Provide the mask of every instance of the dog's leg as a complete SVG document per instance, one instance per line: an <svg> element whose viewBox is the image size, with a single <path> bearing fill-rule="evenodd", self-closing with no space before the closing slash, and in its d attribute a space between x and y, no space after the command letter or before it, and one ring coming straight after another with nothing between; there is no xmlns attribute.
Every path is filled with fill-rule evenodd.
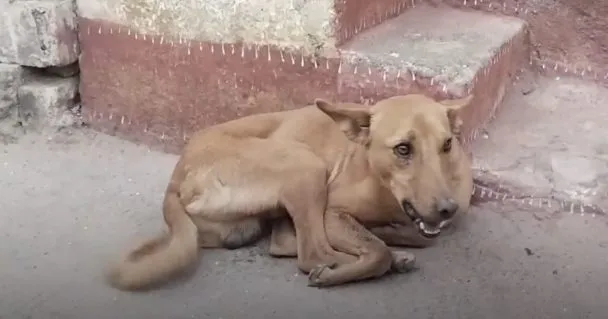
<svg viewBox="0 0 608 319"><path fill-rule="evenodd" d="M400 224L391 224L389 225L373 227L369 229L373 234L384 242L389 246L420 248L425 248L434 244L436 240L426 238L420 235L416 229L412 226ZM273 224L272 234L270 242L270 255L278 257L296 257L297 253L296 238L295 231L289 218L278 220Z"/></svg>
<svg viewBox="0 0 608 319"><path fill-rule="evenodd" d="M297 257L297 245L295 231L292 221L289 217L282 217L272 222L272 232L271 234L269 251L270 255L276 257Z"/></svg>
<svg viewBox="0 0 608 319"><path fill-rule="evenodd" d="M313 160L310 158L306 160L300 158L300 161L309 164L304 170L300 165L294 173L288 174L289 180L284 182L281 195L281 203L287 211L293 222L296 235L298 266L302 271L308 273L314 268L321 266L332 266L349 261L351 256L335 249L330 244L326 233L324 216L326 208L328 191L326 183L327 177L327 172L324 165L317 159ZM319 162L319 166L310 165Z"/></svg>
<svg viewBox="0 0 608 319"><path fill-rule="evenodd" d="M414 226L401 224L389 224L389 225L374 227L370 228L370 231L376 236L390 246L399 246L417 248L423 248L431 246L436 241L433 239L429 239L422 236Z"/></svg>
<svg viewBox="0 0 608 319"><path fill-rule="evenodd" d="M207 221L229 225L251 217L262 218L271 210L277 207L283 207L294 222L297 246L298 266L302 271L307 272L318 265L339 263L346 254L341 253L332 248L327 238L324 225L324 217L327 201L327 170L326 163L301 143L249 138L229 140L230 148L215 148L207 151L214 156L209 160L210 164L198 162L202 169L194 169L181 185L181 195L187 212L192 216L199 216Z"/></svg>
<svg viewBox="0 0 608 319"><path fill-rule="evenodd" d="M274 221L270 243L270 255L276 257L297 257L296 233L289 218L282 218ZM371 229L372 233L381 239L386 239L385 244L392 246L397 246L422 247L426 244L430 245L429 240L420 243L414 233L407 231L413 228L411 227L407 230L396 229L396 227L408 227L405 225L396 225L398 226L376 227ZM393 258L391 268L392 271L400 273L408 272L414 269L415 256L411 253L406 251L396 251L392 251Z"/></svg>
<svg viewBox="0 0 608 319"><path fill-rule="evenodd" d="M253 217L231 222L216 222L207 220L197 215L193 220L197 226L199 233L199 246L202 248L218 248L235 249L250 245L256 242L263 237L263 227L261 219Z"/></svg>
<svg viewBox="0 0 608 319"><path fill-rule="evenodd" d="M318 266L309 273L309 285L318 287L335 285L382 276L390 270L412 265L412 254L406 255L391 252L384 242L374 235L348 214L328 211L325 218L328 237L332 246L339 250L358 257L351 263L339 265L334 268L326 266Z"/></svg>

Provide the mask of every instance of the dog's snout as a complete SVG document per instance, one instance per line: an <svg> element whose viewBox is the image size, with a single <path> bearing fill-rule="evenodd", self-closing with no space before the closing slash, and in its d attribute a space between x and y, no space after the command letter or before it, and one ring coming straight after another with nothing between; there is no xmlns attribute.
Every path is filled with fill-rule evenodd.
<svg viewBox="0 0 608 319"><path fill-rule="evenodd" d="M454 200L450 198L444 198L437 201L437 211L438 211L441 218L445 220L452 218L456 213L459 207L458 203Z"/></svg>

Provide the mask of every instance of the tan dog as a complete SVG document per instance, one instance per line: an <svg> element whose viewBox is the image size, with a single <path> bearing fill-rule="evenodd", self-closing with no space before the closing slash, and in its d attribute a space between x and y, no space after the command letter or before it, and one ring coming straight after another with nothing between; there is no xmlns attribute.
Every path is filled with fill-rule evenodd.
<svg viewBox="0 0 608 319"><path fill-rule="evenodd" d="M417 95L397 96L380 102L388 107L400 108L397 104L405 103L410 109L403 109L408 115L403 117L408 123L403 123L400 116L396 116L396 122L403 130L412 132L420 138L417 148L419 150L409 164L410 171L388 168L393 173L409 174L410 180L401 176L393 177L394 181L386 180L381 184L394 185L401 182L410 201L403 206L410 217L404 219L400 216L391 222L381 221L375 216L379 211L370 211L365 218L358 218L370 232L390 246L400 246L422 248L432 245L442 229L448 227L452 221L468 210L473 187L473 183L470 158L466 155L458 140L462 123L459 117L459 110L470 102L472 95L463 99L445 100L438 103L424 96ZM287 217L277 219L273 222L270 246L270 255L278 257L297 257L296 236L292 221ZM437 186L444 187L444 181L448 195L442 199L454 200L458 207L456 213L450 218L446 218L439 223L417 216L421 212L429 212L429 205L441 205L441 197L437 197ZM450 149L449 154L438 153L438 157L432 152L438 133L446 130L443 110L447 110L447 117L453 137L451 147L445 144L445 150ZM369 194L377 192L377 184L369 187ZM326 226L328 233L335 230ZM379 205L376 203L365 203L370 206ZM437 159L440 165L432 165ZM402 267L394 270L408 270ZM372 111L372 115L381 113ZM388 186L392 190L397 187ZM393 191L384 190L389 194ZM446 212L446 217L451 213Z"/></svg>
<svg viewBox="0 0 608 319"><path fill-rule="evenodd" d="M309 273L309 285L328 286L384 275L392 266L395 271L407 271L411 263L411 254L392 253L386 245L426 246L440 233L440 224L450 220L457 212L468 210L472 184L469 159L462 149L457 138L462 123L458 115L459 109L468 104L471 98L438 102L421 95L406 95L383 100L371 107L350 103L333 104L317 98L314 105L295 110L249 116L204 129L191 138L176 166L166 191L163 212L170 233L142 244L108 272L110 281L117 288L128 289L144 288L168 278L195 262L200 247L209 248L219 247L234 248L252 243L262 236L262 225L265 220L280 218L274 225L271 254L298 256L298 268ZM293 220L296 236L290 238L289 219Z"/></svg>

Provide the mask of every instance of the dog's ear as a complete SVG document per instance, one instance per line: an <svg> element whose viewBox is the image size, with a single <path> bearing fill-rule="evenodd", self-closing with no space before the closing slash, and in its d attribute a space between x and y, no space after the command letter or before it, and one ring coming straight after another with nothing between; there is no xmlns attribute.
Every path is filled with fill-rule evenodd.
<svg viewBox="0 0 608 319"><path fill-rule="evenodd" d="M451 130L453 134L458 135L460 134L463 123L460 114L461 110L468 105L473 100L473 95L469 95L465 97L458 99L453 99L443 100L439 103L446 107L447 116L449 120Z"/></svg>
<svg viewBox="0 0 608 319"><path fill-rule="evenodd" d="M334 104L322 99L315 99L314 103L319 109L333 119L334 121L350 140L364 145L368 143L369 137L369 130L371 114L369 107L363 105L357 106L354 104Z"/></svg>

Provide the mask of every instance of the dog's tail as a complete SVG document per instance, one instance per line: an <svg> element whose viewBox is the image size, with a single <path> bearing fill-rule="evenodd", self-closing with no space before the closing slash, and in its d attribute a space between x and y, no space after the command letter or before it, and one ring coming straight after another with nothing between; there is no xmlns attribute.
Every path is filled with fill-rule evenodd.
<svg viewBox="0 0 608 319"><path fill-rule="evenodd" d="M171 184L166 192L163 207L165 221L169 227L169 233L161 235L142 244L127 255L123 260L109 268L106 274L106 278L113 287L123 290L136 290L148 288L172 277L183 271L196 262L198 255L198 229L186 212L178 196L177 192L172 190Z"/></svg>

